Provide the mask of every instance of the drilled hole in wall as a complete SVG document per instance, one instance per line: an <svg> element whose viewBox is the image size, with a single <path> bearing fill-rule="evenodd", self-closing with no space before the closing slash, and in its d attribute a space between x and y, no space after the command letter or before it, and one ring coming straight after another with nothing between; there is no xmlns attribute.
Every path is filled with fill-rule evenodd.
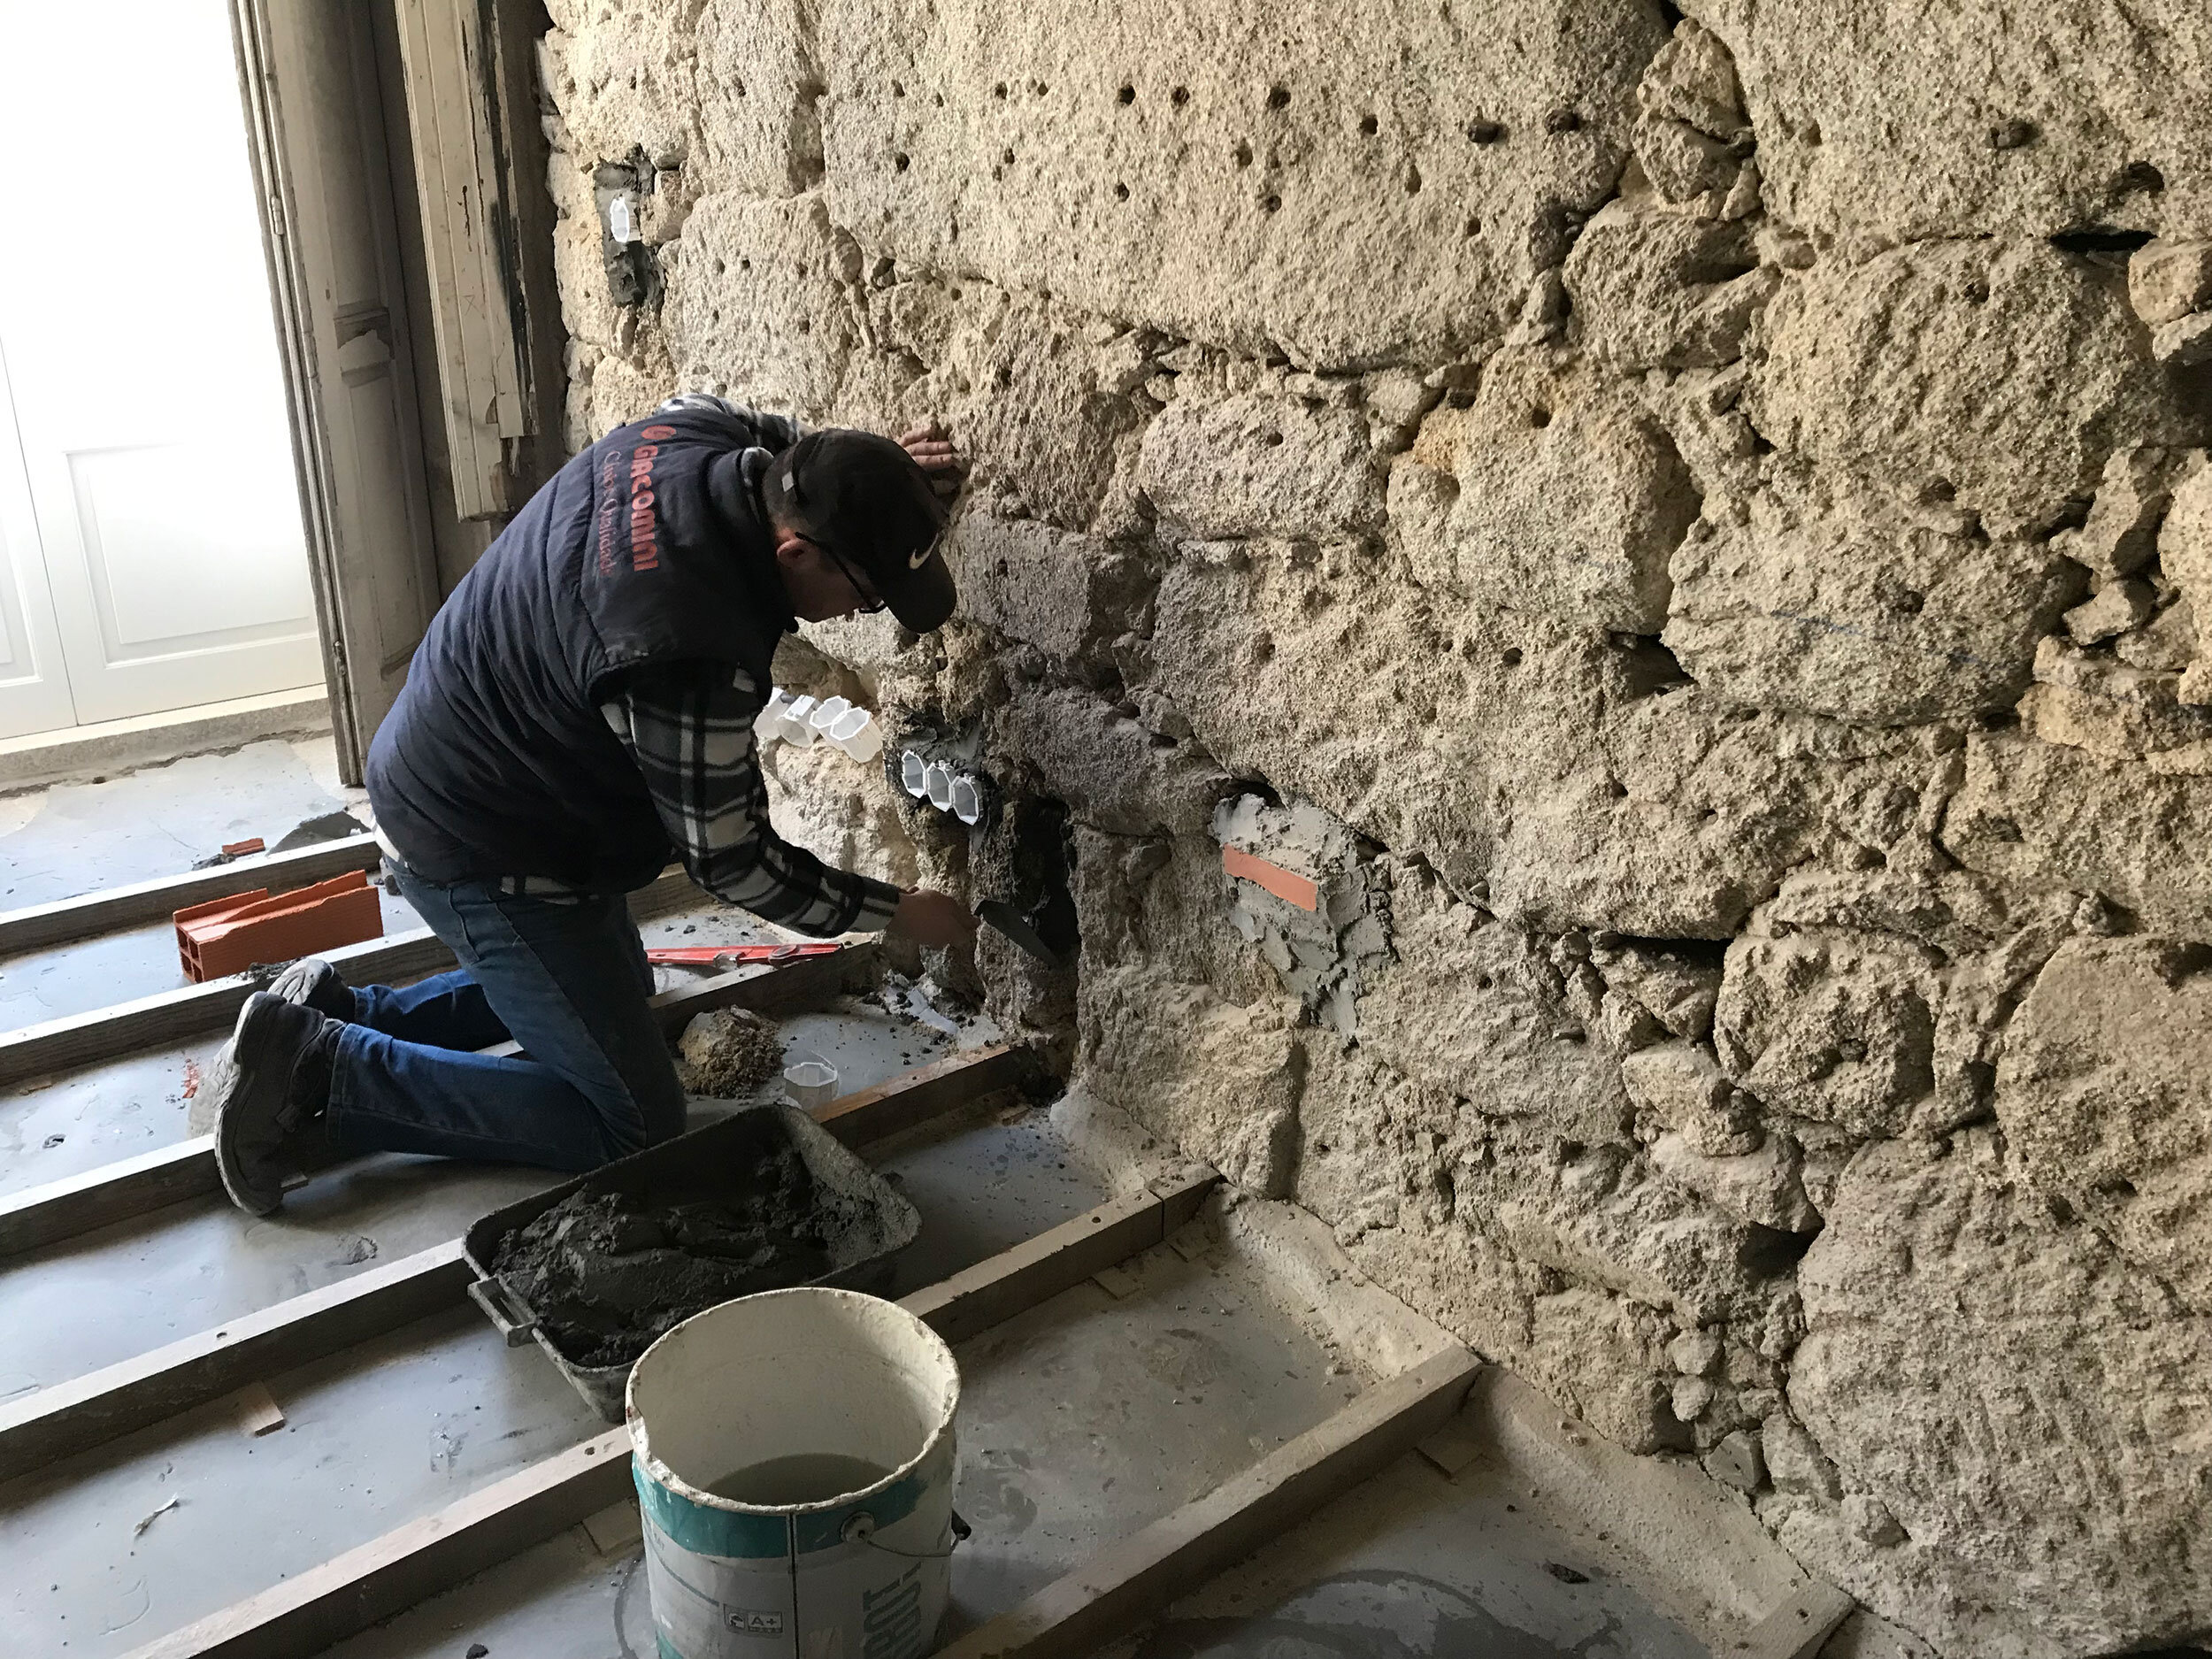
<svg viewBox="0 0 2212 1659"><path fill-rule="evenodd" d="M1549 112L1546 118L1546 131L1555 134L1569 134L1580 130L1584 124L1583 118L1579 112L1571 108L1562 108Z"/></svg>
<svg viewBox="0 0 2212 1659"><path fill-rule="evenodd" d="M733 82L733 90L735 96L741 98L748 96L748 89L742 79L735 79Z"/></svg>
<svg viewBox="0 0 2212 1659"><path fill-rule="evenodd" d="M1015 163L1015 152L1010 146L1002 153L1002 164L1010 166Z"/></svg>
<svg viewBox="0 0 2212 1659"><path fill-rule="evenodd" d="M1606 785L1606 794L1609 798L1617 800L1624 799L1628 793L1625 786L1617 780L1609 779Z"/></svg>
<svg viewBox="0 0 2212 1659"><path fill-rule="evenodd" d="M738 263L741 272L746 272L751 270L751 263L749 257L741 257Z"/></svg>
<svg viewBox="0 0 2212 1659"><path fill-rule="evenodd" d="M1482 227L1480 219L1477 217L1471 216L1464 222L1463 234L1465 237L1471 238L1479 234Z"/></svg>
<svg viewBox="0 0 2212 1659"><path fill-rule="evenodd" d="M1962 295L1969 303L1978 305L1986 303L1990 296L1990 288L1986 282L1979 279L1975 279L1969 281L1962 289Z"/></svg>
<svg viewBox="0 0 2212 1659"><path fill-rule="evenodd" d="M993 95L995 99L1004 100L1008 96L1008 88L1004 82L995 83L993 89Z"/></svg>
<svg viewBox="0 0 2212 1659"><path fill-rule="evenodd" d="M1924 491L1924 499L1931 503L1946 503L1953 502L1955 498L1956 491L1955 484L1947 478L1938 476L1930 480Z"/></svg>
<svg viewBox="0 0 2212 1659"><path fill-rule="evenodd" d="M1363 117L1359 123L1359 130L1363 135L1371 136L1376 135L1379 130L1379 121L1376 116L1371 113Z"/></svg>
<svg viewBox="0 0 2212 1659"><path fill-rule="evenodd" d="M1191 96L1187 87L1177 86L1172 90L1171 96L1171 103L1179 108L1187 104Z"/></svg>
<svg viewBox="0 0 2212 1659"><path fill-rule="evenodd" d="M905 173L910 167L910 157L905 152L897 152L893 158L895 170L900 173Z"/></svg>
<svg viewBox="0 0 2212 1659"><path fill-rule="evenodd" d="M1466 134L1471 141L1478 144L1488 144L1499 142L1506 136L1506 129L1501 122L1485 119L1478 119L1469 122L1465 129Z"/></svg>
<svg viewBox="0 0 2212 1659"><path fill-rule="evenodd" d="M1506 667L1517 667L1524 660L1522 650L1518 647L1507 648L1502 654L1501 660Z"/></svg>
<svg viewBox="0 0 2212 1659"><path fill-rule="evenodd" d="M1423 185L1423 180L1417 167L1409 165L1406 169L1403 180L1403 188L1409 196L1419 194Z"/></svg>
<svg viewBox="0 0 2212 1659"><path fill-rule="evenodd" d="M1133 85L1125 83L1119 88L1117 96L1118 104L1127 105L1133 104L1136 95L1135 90Z"/></svg>
<svg viewBox="0 0 2212 1659"><path fill-rule="evenodd" d="M1818 147L1822 142L1824 138L1817 120L1807 122L1797 135L1808 147Z"/></svg>
<svg viewBox="0 0 2212 1659"><path fill-rule="evenodd" d="M2137 160L2130 163L2122 170L2116 182L2123 192L2137 192L2159 193L2165 188L2164 174L2155 165L2147 160Z"/></svg>
<svg viewBox="0 0 2212 1659"><path fill-rule="evenodd" d="M1281 446L1285 441L1284 435L1280 431L1270 429L1262 434L1263 446L1272 448Z"/></svg>
<svg viewBox="0 0 2212 1659"><path fill-rule="evenodd" d="M1552 414L1550 411L1540 406L1534 406L1530 410L1529 419L1532 427L1543 428L1550 424Z"/></svg>
<svg viewBox="0 0 2212 1659"><path fill-rule="evenodd" d="M892 95L895 98L902 98L905 95L903 84L896 80L893 80L890 84Z"/></svg>
<svg viewBox="0 0 2212 1659"><path fill-rule="evenodd" d="M1118 201L1125 202L1128 200L1130 193L1127 185L1122 182L1117 182L1113 188L1114 194Z"/></svg>
<svg viewBox="0 0 2212 1659"><path fill-rule="evenodd" d="M1279 211L1281 204L1279 196L1271 193L1263 197L1261 204L1265 211L1271 214Z"/></svg>
<svg viewBox="0 0 2212 1659"><path fill-rule="evenodd" d="M1271 88L1266 99L1268 108L1279 111L1287 106L1290 100L1290 95L1286 88L1279 83Z"/></svg>
<svg viewBox="0 0 2212 1659"><path fill-rule="evenodd" d="M1251 165L1253 158L1253 150L1248 142L1240 140L1235 148L1233 153L1236 165L1240 169L1248 167Z"/></svg>

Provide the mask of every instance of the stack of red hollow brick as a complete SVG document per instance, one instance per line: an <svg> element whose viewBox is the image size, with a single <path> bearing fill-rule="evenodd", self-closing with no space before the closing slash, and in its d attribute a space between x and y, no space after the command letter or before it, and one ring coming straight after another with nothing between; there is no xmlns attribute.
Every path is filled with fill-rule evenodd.
<svg viewBox="0 0 2212 1659"><path fill-rule="evenodd" d="M265 888L228 896L174 912L179 952L186 974L196 983L235 973L258 964L280 964L339 946L381 937L383 929L379 896L363 872L357 870L321 883L272 896Z"/></svg>

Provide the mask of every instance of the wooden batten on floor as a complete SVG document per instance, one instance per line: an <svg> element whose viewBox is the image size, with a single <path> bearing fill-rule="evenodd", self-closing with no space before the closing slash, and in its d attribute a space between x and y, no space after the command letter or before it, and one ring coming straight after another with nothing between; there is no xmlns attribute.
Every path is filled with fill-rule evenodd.
<svg viewBox="0 0 2212 1659"><path fill-rule="evenodd" d="M373 837L359 835L240 860L213 868L106 888L72 898L0 912L0 956L167 919L178 910L263 887L275 893L314 884L356 870L376 870L381 855Z"/></svg>
<svg viewBox="0 0 2212 1659"><path fill-rule="evenodd" d="M0 1257L29 1250L177 1202L213 1194L219 1189L211 1137L203 1136L0 1199ZM700 1013L734 1005L770 1013L818 1006L874 968L876 945L864 941L835 953L737 969L653 997L650 1002L664 1030L675 1030ZM510 1042L484 1052L515 1055L519 1046ZM980 1094L1006 1085L994 1081L972 1090ZM862 1091L848 1099L857 1101L878 1091Z"/></svg>
<svg viewBox="0 0 2212 1659"><path fill-rule="evenodd" d="M1294 1525L1331 1499L1381 1469L1455 1415L1483 1363L1472 1352L1455 1347L1363 1394L1333 1417L1207 1494L1107 1549L1008 1612L939 1650L939 1659L1076 1659L1094 1652L1164 1609L1173 1599Z"/></svg>
<svg viewBox="0 0 2212 1659"><path fill-rule="evenodd" d="M91 1064L112 1061L126 1055L219 1032L230 1024L258 985L247 975L234 975L37 1025L0 1035L0 1085ZM350 983L367 984L417 978L453 966L452 953L426 927L331 950L325 956ZM694 889L685 872L672 870L629 897L634 913L645 914L665 908Z"/></svg>
<svg viewBox="0 0 2212 1659"><path fill-rule="evenodd" d="M457 1240L227 1322L220 1326L0 1406L0 1481L90 1448L266 1378L337 1352L462 1301L472 1276ZM879 1125L907 1128L1007 1086L1020 1076L1025 1055L998 1045L926 1066L826 1103L815 1115L856 1146L886 1138ZM1163 1198L1148 1194L1107 1214L1093 1211L1089 1238L1068 1240L1069 1263L1096 1257L1105 1266L1155 1242L1187 1218L1212 1177ZM979 1283L970 1288L964 1275L937 1288L951 1295L948 1317L973 1320L984 1297L1008 1298L1008 1287ZM816 957L740 972L757 976L804 967L810 976L833 958Z"/></svg>
<svg viewBox="0 0 2212 1659"><path fill-rule="evenodd" d="M328 1647L547 1539L626 1496L631 1486L626 1430L603 1434L134 1651L127 1659L287 1659ZM902 1302L948 1337L987 1329L1082 1282L1104 1265L1158 1242L1191 1216L1217 1177L1196 1169L1154 1191L1119 1200Z"/></svg>
<svg viewBox="0 0 2212 1659"><path fill-rule="evenodd" d="M0 1406L0 1481L52 1462L362 1341L462 1301L472 1275L456 1240L226 1323L222 1325Z"/></svg>

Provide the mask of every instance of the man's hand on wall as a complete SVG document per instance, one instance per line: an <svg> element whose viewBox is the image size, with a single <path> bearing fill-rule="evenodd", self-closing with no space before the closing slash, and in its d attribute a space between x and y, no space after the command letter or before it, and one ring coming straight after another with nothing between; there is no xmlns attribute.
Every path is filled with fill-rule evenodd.
<svg viewBox="0 0 2212 1659"><path fill-rule="evenodd" d="M967 465L945 431L934 420L902 434L898 441L926 473L936 493L948 502L957 495L965 479Z"/></svg>
<svg viewBox="0 0 2212 1659"><path fill-rule="evenodd" d="M964 903L947 894L918 889L903 895L887 930L926 948L942 949L961 944L972 937L978 926Z"/></svg>

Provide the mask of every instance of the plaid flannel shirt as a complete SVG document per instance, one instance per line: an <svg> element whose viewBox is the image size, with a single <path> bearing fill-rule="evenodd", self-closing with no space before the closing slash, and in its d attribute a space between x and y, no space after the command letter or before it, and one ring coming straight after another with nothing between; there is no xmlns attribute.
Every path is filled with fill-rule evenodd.
<svg viewBox="0 0 2212 1659"><path fill-rule="evenodd" d="M640 671L601 711L638 764L657 811L693 879L703 887L764 919L818 938L887 927L902 895L897 887L835 868L777 836L770 823L765 784L757 762L754 722L765 700L749 673L728 664L691 663Z"/></svg>

